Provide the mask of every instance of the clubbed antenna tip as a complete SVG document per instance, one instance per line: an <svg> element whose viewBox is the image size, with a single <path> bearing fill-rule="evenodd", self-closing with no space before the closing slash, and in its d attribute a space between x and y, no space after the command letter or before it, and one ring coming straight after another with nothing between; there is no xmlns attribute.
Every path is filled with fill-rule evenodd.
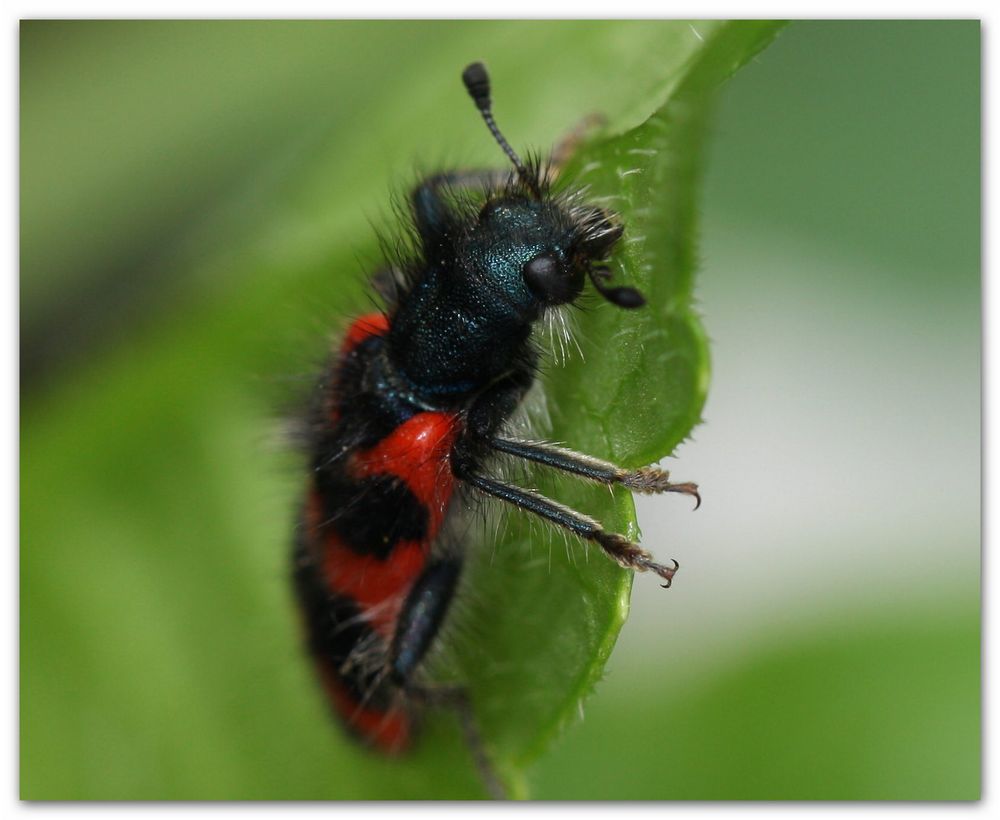
<svg viewBox="0 0 1000 820"><path fill-rule="evenodd" d="M626 309L638 309L645 305L646 301L642 293L634 288L626 286L618 286L610 287L606 283L612 276L609 268L602 266L597 268L591 268L589 272L591 280L596 289L606 300L619 307Z"/></svg>
<svg viewBox="0 0 1000 820"><path fill-rule="evenodd" d="M513 164L519 177L537 198L542 197L538 179L531 174L501 133L494 120L491 108L490 83L488 72L482 62L476 62L467 66L462 74L463 83L494 138Z"/></svg>
<svg viewBox="0 0 1000 820"><path fill-rule="evenodd" d="M480 111L488 111L491 105L490 96L490 84L489 77L484 65L480 62L476 62L467 66L463 72L462 79L468 92Z"/></svg>

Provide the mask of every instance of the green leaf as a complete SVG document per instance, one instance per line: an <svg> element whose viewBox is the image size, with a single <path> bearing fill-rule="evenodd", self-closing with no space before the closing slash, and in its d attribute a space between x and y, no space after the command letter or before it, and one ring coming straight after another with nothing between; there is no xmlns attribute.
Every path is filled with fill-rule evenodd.
<svg viewBox="0 0 1000 820"><path fill-rule="evenodd" d="M262 158L245 149L242 116L229 110L201 121L219 143L215 164L243 162L237 195L208 208L183 239L127 273L156 299L125 303L129 312L151 303L161 308L109 347L80 336L77 366L45 389L22 397L21 796L30 799L234 799L476 797L484 793L451 716L432 716L417 752L404 760L383 760L359 750L332 725L300 647L286 562L301 465L275 442L274 396L285 394L284 373L303 384L337 321L365 307L361 267L378 259L366 215L385 210L385 188L412 160L473 146L474 163L498 161L458 84L457 72L468 59L483 58L493 70L498 118L514 143L549 140L593 109L608 114L606 134L584 147L568 171L623 215L629 242L616 262L618 278L644 289L650 308L629 314L596 302L578 317L583 358L549 370L546 382L552 436L579 449L635 465L659 459L681 441L699 417L707 382L706 344L691 307L696 187L712 94L720 82L774 36L771 22L514 23L344 24L316 33L316 24L143 24L102 28L89 47L104 56L124 30L136 42L182 43L176 67L199 78L198 59L274 61L295 44L302 50L285 82L270 88L275 139ZM433 671L468 679L488 746L515 794L525 795L525 768L573 716L599 676L627 612L631 576L594 551L555 539L514 515L502 540L470 530L468 575ZM80 206L81 223L45 205L60 155L38 153L32 134L86 134L101 117L81 121L71 86L49 121L34 109L47 67L63 64L59 82L92 85L62 41L80 30L62 23L50 52L25 50L22 77L26 270L38 270L43 286L25 282L35 317L80 275L62 257L84 259L96 270L116 262L114 242L134 230L153 242L158 190L171 190L178 173L152 175L168 143L128 144L134 158ZM630 497L559 481L542 489L636 537ZM157 104L181 124L201 80L173 101L169 70ZM211 163L191 148L191 187L225 187ZM305 92L275 103L294 80L330 95L323 106ZM99 237L75 257L47 237ZM80 302L74 315L116 319L121 309ZM132 50L130 80L143 87L142 48ZM108 175L98 152L88 152L95 180ZM144 195L114 200L116 190L130 182ZM87 105L121 106L120 94ZM118 110L140 123L148 111ZM109 230L87 229L104 214ZM247 89L262 88L256 66Z"/></svg>
<svg viewBox="0 0 1000 820"><path fill-rule="evenodd" d="M749 639L753 650L729 659L716 673L699 678L693 686L679 683L684 671L645 666L619 672L636 672L632 686L596 699L588 706L587 720L536 767L537 790L552 800L977 800L980 796L980 621L977 578L962 588L938 589L916 606L871 612L853 610L819 618L806 637ZM618 755L609 752L607 737L628 738L628 750Z"/></svg>
<svg viewBox="0 0 1000 820"><path fill-rule="evenodd" d="M575 320L579 352L562 367L549 367L545 381L552 437L577 449L628 466L641 466L668 456L698 422L707 392L709 363L706 338L692 306L697 188L703 160L706 127L716 86L774 38L775 24L713 23L699 29L700 45L671 77L665 100L647 120L623 133L598 139L581 149L563 175L574 184L588 186L593 200L619 212L628 228L616 261L616 281L639 285L648 301L644 310L624 311L596 298ZM577 713L600 676L628 613L633 574L608 560L598 549L551 539L521 520L485 560L472 568L477 609L460 622L476 639L460 649L462 679L471 680L480 718L497 760L514 778ZM531 474L534 482L556 498L635 538L638 533L630 495Z"/></svg>

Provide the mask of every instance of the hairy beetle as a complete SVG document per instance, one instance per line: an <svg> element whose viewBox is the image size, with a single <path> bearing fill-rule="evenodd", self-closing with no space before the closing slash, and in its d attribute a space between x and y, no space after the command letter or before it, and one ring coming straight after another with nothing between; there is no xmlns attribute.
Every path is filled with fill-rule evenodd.
<svg viewBox="0 0 1000 820"><path fill-rule="evenodd" d="M385 298L385 309L354 320L314 390L307 426L310 477L294 546L294 584L305 618L309 647L336 712L355 735L384 752L400 752L411 740L415 710L429 702L455 706L487 784L495 794L500 791L479 738L469 701L462 689L436 689L420 685L416 674L444 619L462 570L462 552L439 538L458 486L520 508L597 545L624 568L657 573L668 587L678 565L657 563L644 549L585 515L490 474L491 463L499 455L526 460L597 482L620 485L645 493L676 492L700 498L694 483L674 483L657 467L629 470L558 446L515 440L504 429L535 380L540 353L531 335L545 313L578 300L588 278L604 299L624 309L641 308L645 300L635 288L613 285L605 262L624 232L617 214L588 203L578 191L552 192L556 163L522 162L494 123L487 70L477 62L464 69L464 85L513 169L446 172L422 180L408 201L414 236L412 255L378 277L375 285Z"/></svg>

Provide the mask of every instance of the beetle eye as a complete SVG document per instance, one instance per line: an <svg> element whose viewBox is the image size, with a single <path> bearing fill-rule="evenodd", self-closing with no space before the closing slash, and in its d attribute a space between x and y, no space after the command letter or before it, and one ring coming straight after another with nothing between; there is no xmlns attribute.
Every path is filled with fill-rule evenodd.
<svg viewBox="0 0 1000 820"><path fill-rule="evenodd" d="M574 288L571 279L562 272L558 260L550 254L541 254L528 261L523 267L523 276L526 283L533 293L542 301L552 304L559 304L572 300L579 293L579 288Z"/></svg>

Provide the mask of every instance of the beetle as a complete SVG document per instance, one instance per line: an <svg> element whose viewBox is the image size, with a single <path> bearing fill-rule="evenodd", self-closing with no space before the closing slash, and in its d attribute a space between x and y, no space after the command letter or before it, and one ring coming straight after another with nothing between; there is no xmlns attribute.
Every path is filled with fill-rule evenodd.
<svg viewBox="0 0 1000 820"><path fill-rule="evenodd" d="M432 703L454 707L489 789L502 794L479 736L468 696L462 688L436 688L420 683L419 668L441 629L461 574L463 553L440 538L458 488L512 505L597 545L624 568L655 573L669 586L679 565L657 563L647 551L588 516L490 474L496 457L520 459L607 485L618 484L643 493L675 492L700 498L695 483L671 483L668 473L654 466L631 470L556 445L518 440L507 433L508 423L535 381L540 357L532 332L546 313L577 302L588 279L603 298L622 309L640 309L645 301L637 289L612 283L606 261L625 232L618 214L586 202L580 192L552 190L556 167L521 159L501 133L493 117L489 77L481 62L466 67L462 81L494 139L511 162L511 169L442 172L422 180L408 198L415 247L411 256L376 280L386 308L357 318L350 326L318 380L308 410L306 446L310 463L309 481L295 534L293 584L304 618L308 647L335 712L354 735L381 752L398 753L410 745L419 708Z"/></svg>

